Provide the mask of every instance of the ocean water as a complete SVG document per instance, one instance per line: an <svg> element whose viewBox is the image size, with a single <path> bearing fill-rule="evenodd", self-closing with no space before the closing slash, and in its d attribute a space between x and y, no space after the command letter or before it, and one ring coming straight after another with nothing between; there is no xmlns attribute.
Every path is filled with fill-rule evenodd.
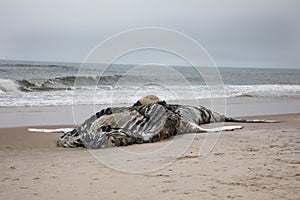
<svg viewBox="0 0 300 200"><path fill-rule="evenodd" d="M77 63L54 63L10 61L0 61L0 107L54 106L71 105L89 105L94 104L98 105L114 103L120 104L133 102L144 95L151 94L156 94L162 99L166 100L187 99L207 99L213 97L228 97L232 98L241 97L248 97L250 98L261 97L271 98L300 97L300 69L281 69L259 68L225 68L219 67L220 76L215 78L221 78L223 85L220 87L208 87L205 81L206 74L198 73L192 66L167 66L169 67L158 66L112 65L104 70L104 65L89 65L83 68Z"/></svg>

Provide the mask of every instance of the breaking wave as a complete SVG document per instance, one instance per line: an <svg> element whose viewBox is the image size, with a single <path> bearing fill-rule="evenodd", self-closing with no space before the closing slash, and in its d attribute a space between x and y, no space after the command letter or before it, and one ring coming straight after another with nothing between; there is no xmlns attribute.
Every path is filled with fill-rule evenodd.
<svg viewBox="0 0 300 200"><path fill-rule="evenodd" d="M14 92L18 91L18 87L19 87L17 83L16 84L13 80L7 79L0 79L0 92Z"/></svg>
<svg viewBox="0 0 300 200"><path fill-rule="evenodd" d="M90 88L97 86L104 86L115 85L121 77L125 77L120 75L113 75L111 76L78 76L80 77L74 76L69 76L53 78L45 79L26 79L18 80L4 79L0 79L0 91L5 92L15 92L19 90L23 92L40 91L53 91L68 90L72 90L77 87L81 87Z"/></svg>

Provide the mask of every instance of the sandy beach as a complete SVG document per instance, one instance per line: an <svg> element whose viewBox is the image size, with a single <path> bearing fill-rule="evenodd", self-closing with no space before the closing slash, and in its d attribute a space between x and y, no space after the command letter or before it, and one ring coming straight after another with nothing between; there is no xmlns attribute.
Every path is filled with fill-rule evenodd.
<svg viewBox="0 0 300 200"><path fill-rule="evenodd" d="M299 199L300 193L300 114L285 114L281 115L256 116L247 118L270 119L280 120L282 122L275 124L244 124L244 129L231 132L223 132L210 154L204 158L200 158L197 153L206 134L198 134L185 154L178 157L174 163L160 170L148 173L135 174L122 172L110 168L96 160L87 150L82 148L70 149L56 147L56 140L62 134L31 133L27 131L28 127L6 128L0 128L0 155L1 159L0 166L0 199L113 199L225 199ZM159 147L163 142L122 147L126 150L137 150L142 147L147 149ZM186 140L191 135L178 136L178 140ZM146 160L150 165L157 161ZM65 127L69 126L51 126L50 128ZM135 160L128 160L128 162L135 162Z"/></svg>
<svg viewBox="0 0 300 200"><path fill-rule="evenodd" d="M221 199L272 200L283 199L300 200L300 0L220 1L176 1L172 0L158 1L141 1L131 0L117 1L47 0L41 1L31 0L25 1L1 0L0 8L0 200L104 200L108 199L123 200L184 200Z"/></svg>

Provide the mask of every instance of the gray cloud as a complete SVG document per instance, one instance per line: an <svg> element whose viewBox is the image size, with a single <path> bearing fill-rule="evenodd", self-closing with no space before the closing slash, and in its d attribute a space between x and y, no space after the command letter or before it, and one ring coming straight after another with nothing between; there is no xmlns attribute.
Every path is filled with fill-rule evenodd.
<svg viewBox="0 0 300 200"><path fill-rule="evenodd" d="M300 66L300 59L297 54L300 50L300 32L299 28L300 10L300 3L296 0L258 0L246 1L234 0L220 1L214 0L206 1L154 0L150 1L132 0L125 0L121 1L111 0L98 1L94 0L87 1L81 0L46 0L42 1L34 0L21 1L15 0L1 0L0 5L0 21L1 25L0 40L0 58L5 59L34 60L63 61L76 61L81 62L92 48L111 35L132 28L151 26L170 28L180 31L192 37L206 48L218 65L234 65L249 66L253 65L278 66ZM133 56L126 62L134 62Z"/></svg>

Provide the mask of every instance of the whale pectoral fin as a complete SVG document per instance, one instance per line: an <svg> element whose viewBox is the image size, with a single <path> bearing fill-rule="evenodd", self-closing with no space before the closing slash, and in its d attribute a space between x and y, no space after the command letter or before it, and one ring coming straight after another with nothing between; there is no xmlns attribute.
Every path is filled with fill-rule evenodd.
<svg viewBox="0 0 300 200"><path fill-rule="evenodd" d="M238 129L242 129L244 127L242 126L237 125L235 126L226 126L214 128L209 129L200 127L200 126L194 123L190 123L191 127L192 127L192 131L198 133L211 133L225 131L233 131Z"/></svg>
<svg viewBox="0 0 300 200"><path fill-rule="evenodd" d="M65 133L69 132L73 130L73 128L67 128L51 129L43 129L43 128L41 129L31 128L26 129L30 132L35 132L50 133Z"/></svg>
<svg viewBox="0 0 300 200"><path fill-rule="evenodd" d="M278 123L281 121L275 120L261 120L253 119L255 120L251 120L251 122L256 123Z"/></svg>
<svg viewBox="0 0 300 200"><path fill-rule="evenodd" d="M242 129L244 127L242 126L237 125L235 126L227 126L219 127L210 129L206 129L209 130L206 132L212 132L212 133L216 132L227 131L233 131L238 129Z"/></svg>

